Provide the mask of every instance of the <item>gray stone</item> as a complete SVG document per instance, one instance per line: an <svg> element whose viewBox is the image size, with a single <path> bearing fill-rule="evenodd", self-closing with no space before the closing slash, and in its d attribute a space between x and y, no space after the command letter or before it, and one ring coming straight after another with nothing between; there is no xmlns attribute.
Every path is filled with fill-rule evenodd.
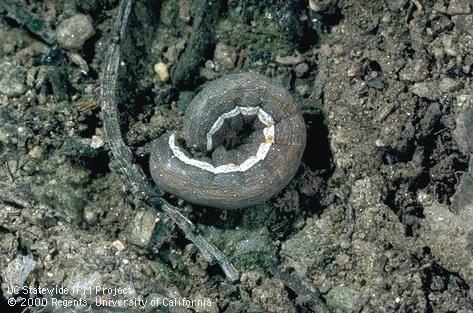
<svg viewBox="0 0 473 313"><path fill-rule="evenodd" d="M234 68L237 56L234 48L232 47L219 42L215 47L214 56L217 63L221 65L223 69L232 69Z"/></svg>
<svg viewBox="0 0 473 313"><path fill-rule="evenodd" d="M309 69L309 65L308 67L307 63L301 63L297 65L296 64L295 71L297 77L301 77L307 74L307 73Z"/></svg>
<svg viewBox="0 0 473 313"><path fill-rule="evenodd" d="M19 66L7 61L0 64L0 93L10 97L15 97L23 94L26 92L27 88L25 84L25 75L23 69Z"/></svg>
<svg viewBox="0 0 473 313"><path fill-rule="evenodd" d="M456 212L458 212L464 215L467 214L473 218L473 161L472 161L469 168L469 171L463 174L461 178L460 183L456 188L456 192L452 198L452 203Z"/></svg>
<svg viewBox="0 0 473 313"><path fill-rule="evenodd" d="M435 88L434 87L432 82L421 82L414 84L411 88L411 92L416 95L420 97L426 98L430 100L436 100L438 97L438 95Z"/></svg>
<svg viewBox="0 0 473 313"><path fill-rule="evenodd" d="M82 217L83 219L87 224L92 226L97 224L98 220L97 212L95 208L95 207L90 206L86 206L83 210Z"/></svg>
<svg viewBox="0 0 473 313"><path fill-rule="evenodd" d="M326 266L334 256L335 247L328 233L329 229L328 220L323 218L317 220L309 218L303 229L287 240L282 244L281 251L281 255L286 256L285 260L287 266L293 268L296 275L303 278L306 275L310 268L319 266L320 267Z"/></svg>
<svg viewBox="0 0 473 313"><path fill-rule="evenodd" d="M156 221L156 213L152 211L148 210L147 211L143 211L136 213L135 217L130 226L129 234L127 239L132 243L138 246L142 247L146 246L149 242L153 233L155 227Z"/></svg>
<svg viewBox="0 0 473 313"><path fill-rule="evenodd" d="M465 154L473 154L473 104L464 104L457 116L456 121L456 127L453 132L453 136L459 147L461 151Z"/></svg>
<svg viewBox="0 0 473 313"><path fill-rule="evenodd" d="M348 287L344 286L336 286L327 293L326 297L327 303L333 308L338 309L343 312L357 312L361 307L361 300L360 293Z"/></svg>
<svg viewBox="0 0 473 313"><path fill-rule="evenodd" d="M71 50L76 50L82 47L85 42L92 37L95 33L91 18L87 15L81 14L76 14L71 17L64 20L57 26L56 31L56 37L58 42L63 48Z"/></svg>
<svg viewBox="0 0 473 313"><path fill-rule="evenodd" d="M452 19L456 27L461 30L471 35L473 35L473 14L468 14L470 15L457 15L452 17Z"/></svg>
<svg viewBox="0 0 473 313"><path fill-rule="evenodd" d="M336 0L309 0L309 8L317 12L323 11L325 10L336 3Z"/></svg>
<svg viewBox="0 0 473 313"><path fill-rule="evenodd" d="M29 274L35 269L36 263L32 257L28 256L18 255L14 260L9 263L2 273L2 277L4 282L2 286L3 291L6 292L7 297L11 295L8 291L13 289L13 287L18 287L22 288Z"/></svg>
<svg viewBox="0 0 473 313"><path fill-rule="evenodd" d="M0 240L0 253L6 254L11 251L15 251L18 244L15 236L9 233L5 233L7 234L2 234L2 238Z"/></svg>
<svg viewBox="0 0 473 313"><path fill-rule="evenodd" d="M447 11L447 13L451 15L462 14L467 14L471 13L471 8L473 4L473 2L472 2L468 0L450 0Z"/></svg>
<svg viewBox="0 0 473 313"><path fill-rule="evenodd" d="M439 90L444 93L449 93L458 90L460 86L460 82L457 80L451 78L445 77L446 78L442 78L439 82Z"/></svg>
<svg viewBox="0 0 473 313"><path fill-rule="evenodd" d="M434 196L419 191L418 196L419 202L423 205L425 218L421 220L421 226L419 234L423 244L429 246L435 259L444 267L449 271L456 272L470 285L473 283L473 256L471 252L472 247L473 225L473 208L469 206L462 208L457 212L453 212L447 205L437 202Z"/></svg>
<svg viewBox="0 0 473 313"><path fill-rule="evenodd" d="M423 80L427 77L429 73L428 68L428 61L424 59L415 59L409 61L404 68L400 71L399 75L401 80L405 81L418 82Z"/></svg>

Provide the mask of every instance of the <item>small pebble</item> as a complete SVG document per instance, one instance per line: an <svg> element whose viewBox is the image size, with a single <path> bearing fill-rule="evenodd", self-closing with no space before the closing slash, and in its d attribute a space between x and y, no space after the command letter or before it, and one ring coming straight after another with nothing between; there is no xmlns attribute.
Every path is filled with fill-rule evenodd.
<svg viewBox="0 0 473 313"><path fill-rule="evenodd" d="M169 79L170 78L169 73L169 69L168 65L162 62L160 62L154 65L154 71L158 76L161 82L167 82Z"/></svg>
<svg viewBox="0 0 473 313"><path fill-rule="evenodd" d="M137 212L135 216L129 227L130 226L128 234L128 241L138 246L142 247L146 246L149 242L153 233L156 223L156 213L150 210Z"/></svg>
<svg viewBox="0 0 473 313"><path fill-rule="evenodd" d="M189 0L180 0L179 3L179 16L182 21L186 23L189 23L191 19L191 1Z"/></svg>
<svg viewBox="0 0 473 313"><path fill-rule="evenodd" d="M448 77L444 77L446 78L442 78L439 82L439 90L444 93L449 93L454 91L458 89L460 85L460 81L459 83L458 81Z"/></svg>
<svg viewBox="0 0 473 313"><path fill-rule="evenodd" d="M472 1L464 0L450 0L447 11L447 13L451 15L462 14L470 14L472 11L473 3L470 2Z"/></svg>
<svg viewBox="0 0 473 313"><path fill-rule="evenodd" d="M216 68L215 63L211 60L207 60L205 63L205 68L209 70L214 70Z"/></svg>
<svg viewBox="0 0 473 313"><path fill-rule="evenodd" d="M436 89L433 85L432 82L420 82L413 84L410 89L412 93L420 97L426 98L430 100L435 100L438 98L438 94Z"/></svg>
<svg viewBox="0 0 473 313"><path fill-rule="evenodd" d="M378 147L384 147L385 145L385 144L382 139L376 139L375 141L375 145Z"/></svg>
<svg viewBox="0 0 473 313"><path fill-rule="evenodd" d="M466 33L473 35L473 14L467 14L463 15L456 15L452 17L452 20L457 28Z"/></svg>
<svg viewBox="0 0 473 313"><path fill-rule="evenodd" d="M99 136L93 135L91 139L90 146L95 149L97 149L104 146L104 140Z"/></svg>
<svg viewBox="0 0 473 313"><path fill-rule="evenodd" d="M455 121L456 127L453 132L453 137L457 143L461 152L467 155L473 154L473 105L467 104L462 106L457 116Z"/></svg>
<svg viewBox="0 0 473 313"><path fill-rule="evenodd" d="M458 46L455 41L453 36L449 35L444 35L441 37L441 41L443 45L444 51L447 55L455 57L458 55ZM457 19L453 18L452 19L454 22L456 27L462 29L462 27L457 24L456 20ZM468 27L465 27L466 32L468 29Z"/></svg>
<svg viewBox="0 0 473 313"><path fill-rule="evenodd" d="M92 24L92 19L88 15L80 14L76 14L71 17L64 20L57 26L56 31L56 37L59 44L64 48L70 50L76 50L81 48L87 40L91 38L95 33L94 28Z"/></svg>
<svg viewBox="0 0 473 313"><path fill-rule="evenodd" d="M391 20L391 16L389 14L385 14L381 19L382 22L385 23L389 23Z"/></svg>
<svg viewBox="0 0 473 313"><path fill-rule="evenodd" d="M415 82L419 82L423 80L427 77L429 73L428 66L429 64L427 60L423 59L413 59L408 62L404 68L400 71L399 76L401 80L406 81Z"/></svg>
<svg viewBox="0 0 473 313"><path fill-rule="evenodd" d="M297 91L299 95L303 96L307 96L311 91L311 87L307 84L304 84L296 86L296 91Z"/></svg>
<svg viewBox="0 0 473 313"><path fill-rule="evenodd" d="M83 211L83 219L87 224L92 226L97 224L98 220L98 217L96 212L92 207L86 206Z"/></svg>
<svg viewBox="0 0 473 313"><path fill-rule="evenodd" d="M42 158L43 152L42 148L39 146L34 146L28 153L28 155L32 158L36 160L38 160Z"/></svg>
<svg viewBox="0 0 473 313"><path fill-rule="evenodd" d="M10 97L15 97L23 94L26 92L27 88L25 84L25 75L21 67L7 61L0 64L0 93Z"/></svg>
<svg viewBox="0 0 473 313"><path fill-rule="evenodd" d="M348 266L350 261L350 257L346 254L343 253L338 255L335 258L335 262L342 268L346 268Z"/></svg>
<svg viewBox="0 0 473 313"><path fill-rule="evenodd" d="M229 70L234 68L237 56L234 48L232 47L219 42L216 46L215 48L214 55L215 60L221 65L223 69L225 69Z"/></svg>
<svg viewBox="0 0 473 313"><path fill-rule="evenodd" d="M356 65L354 64L352 64L347 70L346 72L348 77L355 77L355 76L357 73L358 69Z"/></svg>
<svg viewBox="0 0 473 313"><path fill-rule="evenodd" d="M301 77L308 73L309 67L307 64L307 63L301 63L297 65L296 64L295 71L297 77Z"/></svg>
<svg viewBox="0 0 473 313"><path fill-rule="evenodd" d="M309 8L314 11L317 12L322 11L326 9L336 2L336 0L309 0Z"/></svg>
<svg viewBox="0 0 473 313"><path fill-rule="evenodd" d="M112 243L112 244L118 251L122 251L125 250L126 247L125 246L120 240L117 240Z"/></svg>

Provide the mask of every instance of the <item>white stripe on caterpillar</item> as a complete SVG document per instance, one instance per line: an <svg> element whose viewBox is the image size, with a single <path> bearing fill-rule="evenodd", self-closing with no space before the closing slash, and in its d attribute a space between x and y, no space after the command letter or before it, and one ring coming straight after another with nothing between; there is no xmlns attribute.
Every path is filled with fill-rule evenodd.
<svg viewBox="0 0 473 313"><path fill-rule="evenodd" d="M265 141L259 145L259 147L255 155L250 157L240 164L238 165L232 163L222 165L215 167L210 163L187 157L175 143L175 132L169 138L169 145L175 157L186 164L197 167L214 174L237 172L244 172L248 170L266 157L274 140L275 131L274 126L274 122L272 118L269 114L259 107L242 107L238 106L233 109L219 116L209 131L206 136L207 140L207 149L209 152L212 148L212 137L221 127L226 119L234 117L240 114L248 116L251 115L257 115L261 122L267 126L263 130L264 137Z"/></svg>

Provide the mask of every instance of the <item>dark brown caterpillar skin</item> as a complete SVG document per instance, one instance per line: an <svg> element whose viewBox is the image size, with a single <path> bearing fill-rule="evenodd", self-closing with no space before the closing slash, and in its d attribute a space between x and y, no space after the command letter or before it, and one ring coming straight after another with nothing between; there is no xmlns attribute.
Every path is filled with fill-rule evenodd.
<svg viewBox="0 0 473 313"><path fill-rule="evenodd" d="M157 186L163 190L194 204L225 209L241 208L264 202L283 189L295 175L300 164L306 143L306 130L304 121L299 109L292 97L284 88L267 77L251 73L242 73L229 75L212 82L197 95L188 106L185 115L182 136L187 146L206 152L207 134L220 115L237 107L259 107L271 116L274 122L274 140L264 158L245 171L215 174L198 167L182 162L174 153L170 147L169 140L171 133L167 133L153 142L150 159L150 172ZM214 166L231 163L239 165L251 156L256 154L261 143L272 139L263 135L263 130L266 126L255 116L245 116L241 114L225 121L222 127L213 135L214 147L212 158L202 159ZM232 149L227 150L221 144L231 142L244 124L253 123L252 132L245 138L245 142L239 144ZM181 147L187 157L195 158Z"/></svg>

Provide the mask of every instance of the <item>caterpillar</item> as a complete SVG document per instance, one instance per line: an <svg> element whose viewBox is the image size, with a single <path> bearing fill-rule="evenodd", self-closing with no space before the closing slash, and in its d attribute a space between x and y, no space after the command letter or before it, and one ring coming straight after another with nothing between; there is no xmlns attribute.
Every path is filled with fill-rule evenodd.
<svg viewBox="0 0 473 313"><path fill-rule="evenodd" d="M168 132L154 141L151 146L150 165L151 176L158 188L197 205L227 209L243 208L264 202L283 189L294 177L299 167L306 144L306 127L301 113L291 94L284 87L267 77L252 73L239 73L225 76L208 84L190 103L185 112L182 132Z"/></svg>

